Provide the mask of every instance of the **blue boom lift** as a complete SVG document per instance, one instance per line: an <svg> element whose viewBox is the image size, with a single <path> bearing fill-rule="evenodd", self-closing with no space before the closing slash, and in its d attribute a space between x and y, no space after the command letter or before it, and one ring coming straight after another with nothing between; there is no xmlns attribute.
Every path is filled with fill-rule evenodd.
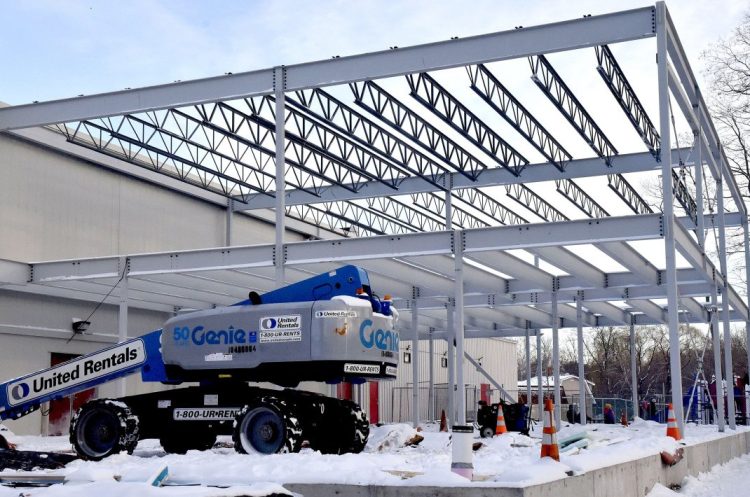
<svg viewBox="0 0 750 497"><path fill-rule="evenodd" d="M356 403L298 390L261 388L249 385L249 381L273 383L282 387L296 387L300 381L354 382L395 378L398 359L397 311L391 308L388 297L381 301L372 291L366 271L354 266L346 266L261 295L251 291L248 299L228 307L180 314L168 320L163 328L73 360L0 384L0 419L17 419L38 409L42 404L140 371L142 381L176 385L185 382L198 382L194 386L120 398L92 400L80 408L71 422L70 439L79 457L95 461L121 451L132 452L141 438L158 438L168 453L211 448L219 434L232 434L237 451L268 453L299 450L304 440L314 449L327 453L361 452L369 434L368 418Z"/></svg>

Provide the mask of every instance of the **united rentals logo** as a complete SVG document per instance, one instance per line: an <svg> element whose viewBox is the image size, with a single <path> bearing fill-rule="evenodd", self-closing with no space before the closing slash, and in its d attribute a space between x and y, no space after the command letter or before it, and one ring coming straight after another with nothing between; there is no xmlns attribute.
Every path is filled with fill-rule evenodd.
<svg viewBox="0 0 750 497"><path fill-rule="evenodd" d="M46 396L89 381L136 367L144 363L146 359L144 342L139 339L109 349L65 363L45 371L22 378L8 384L6 392L11 405L16 405Z"/></svg>

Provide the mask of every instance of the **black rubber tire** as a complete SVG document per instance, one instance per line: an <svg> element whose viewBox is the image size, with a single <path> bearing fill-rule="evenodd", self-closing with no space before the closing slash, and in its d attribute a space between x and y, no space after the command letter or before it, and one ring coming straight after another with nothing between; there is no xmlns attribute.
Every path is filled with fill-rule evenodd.
<svg viewBox="0 0 750 497"><path fill-rule="evenodd" d="M333 411L333 406L329 405L326 415L335 417L335 423L327 423L327 429L311 441L312 448L326 454L360 453L366 445L369 435L369 422L363 410L354 403L346 401L340 401Z"/></svg>
<svg viewBox="0 0 750 497"><path fill-rule="evenodd" d="M491 427L487 426L480 428L480 436L483 438L492 438L495 434L495 429Z"/></svg>
<svg viewBox="0 0 750 497"><path fill-rule="evenodd" d="M196 450L203 451L211 449L216 441L216 434L209 432L200 432L201 427L197 427L194 432L172 432L160 438L160 442L166 453L184 454L190 450Z"/></svg>
<svg viewBox="0 0 750 497"><path fill-rule="evenodd" d="M110 455L124 451L132 454L139 440L139 420L123 402L104 399L99 399L87 403L76 412L71 423L70 432L70 441L76 452L82 459L98 461Z"/></svg>
<svg viewBox="0 0 750 497"><path fill-rule="evenodd" d="M257 453L266 454L290 452L297 452L301 449L302 437L302 432L299 421L284 401L269 396L261 399L257 402L244 406L236 416L232 438L234 442L235 450L240 453Z"/></svg>

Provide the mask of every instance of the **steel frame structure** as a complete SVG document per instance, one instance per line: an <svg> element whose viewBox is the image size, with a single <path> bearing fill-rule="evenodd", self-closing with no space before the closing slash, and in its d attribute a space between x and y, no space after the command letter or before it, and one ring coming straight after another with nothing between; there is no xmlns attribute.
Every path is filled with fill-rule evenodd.
<svg viewBox="0 0 750 497"><path fill-rule="evenodd" d="M108 299L126 314L129 305L168 311L233 303L250 289L263 291L351 260L369 270L378 288L388 289L411 319L400 322L406 339L448 339L452 374L458 385L456 423L465 421L462 369L453 365L454 357L462 358L464 337L539 336L540 329L552 329L556 359L559 328L576 328L580 339L583 327L666 324L669 330L673 405L682 424L679 323L708 323L720 314L726 341L732 319L750 323L747 305L729 281L725 240L727 227L741 227L748 239L747 213L715 129L664 2L654 6L474 37L191 81L0 109L0 130L24 138L32 127L52 125L72 144L168 176L227 200L227 248L23 264L0 260L0 283L13 289L99 300L122 279ZM594 48L598 65L593 66L647 150L622 155L545 55ZM503 84L494 68L504 60L529 58L531 79L596 156L574 157L548 126ZM654 37L658 64L658 125L653 124L609 46ZM544 159L537 162L524 156L500 131L440 82L436 71L463 67L485 115L496 115ZM274 244L230 247L232 212L274 210L277 237ZM664 197L661 212L648 205L623 175L638 172L660 172ZM604 177L613 197L635 215L614 216L576 179ZM671 99L689 124L696 141L689 150L672 148ZM324 239L289 243L283 240L287 218L300 220L327 231ZM582 245L591 246L625 270L604 271L575 252ZM658 268L631 243L645 240L658 243L666 257L666 267ZM719 232L718 264L706 255L705 228L715 224ZM411 100L397 98L377 81L397 76ZM717 183L717 213L706 214L705 182ZM500 186L525 212L515 212L491 188ZM536 185L546 182L555 185L558 198L540 194ZM347 90L362 113L332 93ZM675 169L695 168L694 186ZM732 199L735 212L725 212L724 189ZM711 312L698 298L710 297L719 312ZM731 346L724 353L727 374L731 374ZM562 212L572 204L581 219ZM676 211L675 198L687 216ZM730 402L729 424L735 424ZM678 254L687 264L678 268Z"/></svg>

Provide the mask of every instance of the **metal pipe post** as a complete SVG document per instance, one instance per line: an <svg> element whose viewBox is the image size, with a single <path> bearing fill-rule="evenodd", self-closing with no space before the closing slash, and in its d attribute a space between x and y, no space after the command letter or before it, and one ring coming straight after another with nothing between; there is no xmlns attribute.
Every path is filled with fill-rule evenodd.
<svg viewBox="0 0 750 497"><path fill-rule="evenodd" d="M719 237L719 254L720 268L723 278L722 301L722 313L724 346L725 374L727 397L727 416L730 429L736 429L735 410L734 383L732 348L732 342L729 311L729 293L728 270L726 246L726 228L724 212L723 181L723 166L721 157L719 157L720 164L716 190Z"/></svg>
<svg viewBox="0 0 750 497"><path fill-rule="evenodd" d="M123 272L125 273L120 282L120 296L118 314L118 342L124 342L128 337L128 319L129 295L127 269L127 261L124 259L123 268ZM117 381L117 397L123 397L126 395L126 378L123 378Z"/></svg>
<svg viewBox="0 0 750 497"><path fill-rule="evenodd" d="M639 412L638 387L638 378L636 350L635 329L635 316L631 314L630 333L629 341L630 349L631 382L633 409L633 415L635 419Z"/></svg>
<svg viewBox="0 0 750 497"><path fill-rule="evenodd" d="M744 250L746 266L745 270L746 274L747 295L750 295L750 229L747 217L743 217ZM750 317L746 322L746 343L747 361L746 370L750 376ZM750 423L750 409L746 409L746 425ZM746 393L746 405L750 402L750 399L748 398ZM748 385L746 388L746 392L747 392Z"/></svg>
<svg viewBox="0 0 750 497"><path fill-rule="evenodd" d="M537 361L537 392L538 398L537 402L538 412L538 419L541 423L544 410L543 389L543 368L542 364L543 358L542 344L541 333L539 329L536 330Z"/></svg>
<svg viewBox="0 0 750 497"><path fill-rule="evenodd" d="M451 300L446 306L447 314L447 348L448 382L448 425L452 428L455 423L456 418L455 399L456 392L455 371L455 349L454 326L454 306Z"/></svg>
<svg viewBox="0 0 750 497"><path fill-rule="evenodd" d="M531 385L531 362L530 339L530 332L529 327L527 322L525 337L525 345L526 367L526 404L530 412L532 406Z"/></svg>
<svg viewBox="0 0 750 497"><path fill-rule="evenodd" d="M275 242L275 277L278 288L284 284L284 258L283 249L285 226L285 110L285 96L286 70L282 65L274 69L275 122Z"/></svg>
<svg viewBox="0 0 750 497"><path fill-rule="evenodd" d="M433 421L437 418L435 417L434 394L434 389L435 385L434 380L434 344L433 333L434 329L430 327L429 333L428 352L429 350L428 365L429 370L428 375L428 420Z"/></svg>
<svg viewBox="0 0 750 497"><path fill-rule="evenodd" d="M697 158L695 167L696 201L698 214L697 219L697 237L701 249L705 251L705 223L704 214L705 210L704 205L704 184L702 152L702 141L701 137L702 131L700 127L696 138Z"/></svg>
<svg viewBox="0 0 750 497"><path fill-rule="evenodd" d="M579 290L576 300L577 341L578 368L579 384L579 407L580 421L582 425L586 425L587 415L587 386L585 378L584 345L582 314L582 308L583 292Z"/></svg>
<svg viewBox="0 0 750 497"><path fill-rule="evenodd" d="M557 296L557 291L552 291L552 321L553 355L554 396L555 410L555 426L559 429L561 425L561 400L560 377L559 337L558 299Z"/></svg>
<svg viewBox="0 0 750 497"><path fill-rule="evenodd" d="M662 165L663 217L666 263L665 273L666 277L668 323L670 350L670 371L672 404L680 433L684 434L684 421L682 401L681 361L680 352L678 311L679 307L676 267L676 248L674 230L674 197L672 180L670 106L668 59L667 47L668 41L667 14L664 2L656 2L656 15L657 61L660 131L660 154Z"/></svg>
<svg viewBox="0 0 750 497"><path fill-rule="evenodd" d="M460 231L454 231L454 258L455 272L454 276L455 294L455 318L456 358L456 379L458 384L457 393L458 398L457 401L458 417L457 424L462 425L466 425L466 399L464 373L464 287L463 260L463 233Z"/></svg>
<svg viewBox="0 0 750 497"><path fill-rule="evenodd" d="M411 356L412 366L412 417L413 427L416 428L419 426L419 366L419 339L418 316L418 309L416 298L412 300L412 330L413 334L412 343L412 352ZM419 292L415 288L415 294Z"/></svg>
<svg viewBox="0 0 750 497"><path fill-rule="evenodd" d="M234 199L227 199L226 221L225 226L225 246L230 247L232 244L233 219L234 205Z"/></svg>
<svg viewBox="0 0 750 497"><path fill-rule="evenodd" d="M723 390L723 381L721 357L721 350L720 337L718 323L718 288L713 284L711 297L712 307L710 315L710 327L714 360L715 381L716 393L716 417L719 432L725 432L725 414Z"/></svg>

